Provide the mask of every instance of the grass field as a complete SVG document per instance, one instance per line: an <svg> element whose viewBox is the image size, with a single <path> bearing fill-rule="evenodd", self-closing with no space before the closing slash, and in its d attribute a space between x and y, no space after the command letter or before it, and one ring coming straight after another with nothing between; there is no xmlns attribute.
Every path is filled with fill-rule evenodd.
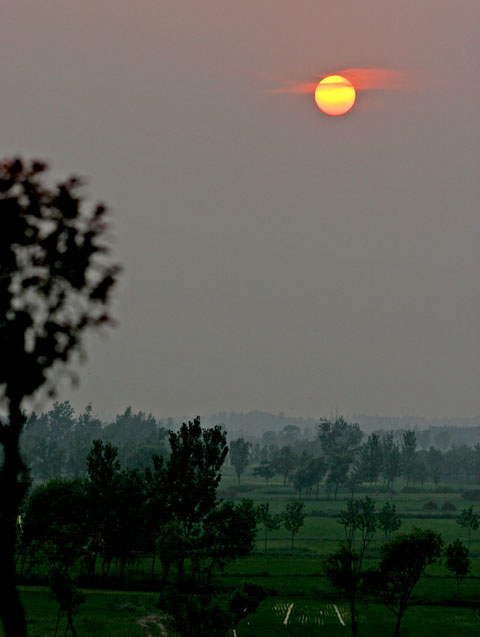
<svg viewBox="0 0 480 637"><path fill-rule="evenodd" d="M104 590L86 590L86 602L81 606L80 611L75 620L75 627L80 637L132 637L145 635L143 629L136 621L155 611L155 596L151 594ZM29 587L20 587L21 596L26 612L29 637L51 637L54 633L57 617L57 605L49 597L48 589L44 587ZM63 636L65 628L65 620L63 620L58 634ZM0 636L4 636L0 626Z"/></svg>
<svg viewBox="0 0 480 637"><path fill-rule="evenodd" d="M268 590L269 596L257 613L244 620L236 629L237 637L258 637L281 634L302 637L308 635L350 635L348 610L345 602L337 592L331 588L323 574L322 562L326 554L336 549L344 531L335 518L344 507L349 495L341 492L337 500L327 499L322 489L319 497L305 500L305 524L295 538L294 549L290 548L290 534L283 528L268 537L268 552L264 550L263 535L260 531L253 554L230 565L220 579L227 592L247 582L256 582ZM402 637L427 636L442 637L480 635L480 620L472 609L474 603L480 602L480 532L475 532L470 545L472 570L462 584L461 597L457 596L456 583L442 560L429 568L416 587L402 624ZM105 590L88 590L86 603L81 607L76 622L79 637L104 636L132 637L148 634L136 621L155 612L155 593ZM429 493L403 493L400 481L395 496L380 493L372 495L379 509L387 500L394 503L402 520L401 531L407 531L414 527L429 528L442 534L446 543L458 537L467 543L467 532L455 522L455 516L472 504L462 498L461 492L469 486L448 484L444 492L435 492L433 485L425 485ZM268 484L253 477L248 469L239 486L230 466L225 467L219 494L238 499L245 497L253 499L256 503L269 502L273 512L281 512L289 501L298 499L291 486L284 486L281 480L273 479ZM23 586L22 593L27 615L30 637L43 637L54 633L57 609L44 587ZM372 603L360 607L359 635L365 637L381 632L386 637L394 633L395 616L382 606ZM145 559L128 571L127 586L143 588L150 583L150 561ZM367 551L367 565L376 563L384 538L379 532ZM445 501L453 502L457 509L446 517L440 508ZM426 501L435 501L438 511L426 511L423 507ZM152 626L151 635L160 634L158 628ZM480 514L480 507L474 504L474 511Z"/></svg>

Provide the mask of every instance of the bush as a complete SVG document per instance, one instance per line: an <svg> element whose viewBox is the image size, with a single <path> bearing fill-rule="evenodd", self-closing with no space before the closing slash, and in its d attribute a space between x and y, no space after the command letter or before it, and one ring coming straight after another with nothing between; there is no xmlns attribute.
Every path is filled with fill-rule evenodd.
<svg viewBox="0 0 480 637"><path fill-rule="evenodd" d="M422 508L428 511L437 510L438 508L437 504L433 501L429 501L425 502Z"/></svg>
<svg viewBox="0 0 480 637"><path fill-rule="evenodd" d="M453 502L449 501L445 501L442 506L441 509L444 511L455 511L458 509L457 508Z"/></svg>
<svg viewBox="0 0 480 637"><path fill-rule="evenodd" d="M222 490L218 490L217 494L219 498L220 499L233 500L237 498L237 489L233 487Z"/></svg>
<svg viewBox="0 0 480 637"><path fill-rule="evenodd" d="M462 494L462 498L469 500L476 501L480 501L480 490L476 489L472 489L474 490L468 490L463 492Z"/></svg>

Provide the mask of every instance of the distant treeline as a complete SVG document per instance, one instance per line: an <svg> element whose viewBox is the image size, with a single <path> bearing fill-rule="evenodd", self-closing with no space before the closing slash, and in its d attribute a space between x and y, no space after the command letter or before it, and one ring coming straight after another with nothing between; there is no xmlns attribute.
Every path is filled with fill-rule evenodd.
<svg viewBox="0 0 480 637"><path fill-rule="evenodd" d="M94 414L90 404L78 417L69 402L55 402L52 409L39 415L32 413L26 421L21 439L21 449L23 457L35 480L45 481L56 476L75 477L84 477L87 473L86 457L95 439L110 443L116 447L121 466L133 469L151 466L152 455L166 456L168 430L176 428L172 420L168 419L165 423L159 422L151 415L141 411L135 413L129 406L123 413L116 416L113 422L103 423Z"/></svg>
<svg viewBox="0 0 480 637"><path fill-rule="evenodd" d="M171 418L159 420L143 411L136 412L130 407L109 422L102 422L94 413L90 404L78 416L68 401L55 403L50 411L29 414L21 439L22 454L35 481L44 481L56 476L73 477L85 477L87 470L85 459L95 439L109 442L118 449L118 457L122 467L137 469L149 467L154 454L164 457L168 455L168 432L177 430L180 425ZM281 413L277 415L266 412L254 411L243 414L221 412L205 419L208 427L221 425L231 441L241 437L250 444L249 464L257 464L271 460L282 448L289 447L299 459L304 454L314 457L323 456L319 436L320 420L288 417ZM381 441L388 432L392 437L392 441L401 446L406 431L415 431L416 467L414 474L420 483L432 478L432 469L423 470L423 460L428 468L433 452L425 453L433 448L442 452L442 470L435 469L435 477L471 482L476 480L474 447L480 443L480 426L462 427L430 426L427 430L412 426L406 429L393 427L400 423L400 419L382 419L378 417L370 421L378 426L375 431ZM368 437L363 429L363 441ZM438 457L433 464L439 465Z"/></svg>
<svg viewBox="0 0 480 637"><path fill-rule="evenodd" d="M451 447L465 444L472 446L480 442L480 416L476 418L428 418L354 415L349 421L357 423L364 433L368 433L384 431L393 431L396 438L400 440L404 431L412 429L416 431L418 444L421 448L427 449L432 446L445 450ZM268 438L272 439L287 427L294 427L302 438L315 439L320 419L287 416L282 412L276 414L260 411L251 411L246 413L226 412L219 412L202 420L210 426L220 423L224 425L230 437L235 436L244 437L253 443Z"/></svg>

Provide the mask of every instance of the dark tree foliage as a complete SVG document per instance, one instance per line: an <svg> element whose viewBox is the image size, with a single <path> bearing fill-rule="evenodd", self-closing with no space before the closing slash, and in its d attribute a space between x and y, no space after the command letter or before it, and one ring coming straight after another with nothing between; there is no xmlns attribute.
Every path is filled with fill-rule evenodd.
<svg viewBox="0 0 480 637"><path fill-rule="evenodd" d="M121 471L115 493L110 494L113 500L112 507L112 524L109 537L105 538L105 545L104 554L108 565L114 560L118 560L120 567L120 580L123 581L127 563L134 561L142 552L144 538L143 537L145 508L144 487L144 481L139 471L128 469Z"/></svg>
<svg viewBox="0 0 480 637"><path fill-rule="evenodd" d="M386 540L390 541L392 533L396 532L400 527L402 522L396 512L396 505L388 502L387 501L377 515L378 525L384 532Z"/></svg>
<svg viewBox="0 0 480 637"><path fill-rule="evenodd" d="M399 446L394 440L392 431L383 436L382 441L382 466L381 473L388 488L392 490L395 478L400 474L400 468L401 454Z"/></svg>
<svg viewBox="0 0 480 637"><path fill-rule="evenodd" d="M358 630L358 612L357 603L363 594L363 563L366 550L374 535L377 527L377 515L375 511L375 502L367 496L364 500L351 500L347 502L347 508L341 512L338 521L343 526L345 538L338 550L328 556L323 563L326 576L332 585L342 591L347 597L350 607L352 636L356 637Z"/></svg>
<svg viewBox="0 0 480 637"><path fill-rule="evenodd" d="M469 573L471 562L469 556L469 549L457 537L454 542L448 545L445 550L447 568L455 575L457 586L457 594L460 595L460 586L461 580Z"/></svg>
<svg viewBox="0 0 480 637"><path fill-rule="evenodd" d="M472 531L478 530L480 523L480 516L473 512L473 505L468 508L463 510L456 520L457 524L458 524L463 528L467 530L469 547L471 546L471 535Z"/></svg>
<svg viewBox="0 0 480 637"><path fill-rule="evenodd" d="M215 506L217 488L221 478L220 470L225 460L228 450L225 433L220 426L209 429L202 429L199 416L192 422L184 423L178 432L170 432L169 439L171 453L165 465L165 487L167 498L165 505L167 516L179 522L183 527L186 537L190 534L194 524L201 521Z"/></svg>
<svg viewBox="0 0 480 637"><path fill-rule="evenodd" d="M166 496L166 491L164 485L164 481L163 458L155 454L152 458L152 466L145 469L144 475L145 503L144 510L145 522L144 541L146 545L151 552L152 556L151 576L154 577L158 542L163 527L167 521L165 508Z"/></svg>
<svg viewBox="0 0 480 637"><path fill-rule="evenodd" d="M240 483L240 477L247 467L249 460L251 444L242 438L238 438L238 439L231 441L229 450L230 456L230 461L235 470L237 477L238 483Z"/></svg>
<svg viewBox="0 0 480 637"><path fill-rule="evenodd" d="M283 477L283 483L285 486L289 476L293 471L297 464L297 459L290 446L283 446L278 453L275 454L272 464L274 471Z"/></svg>
<svg viewBox="0 0 480 637"><path fill-rule="evenodd" d="M255 510L252 501L244 500L238 504L223 502L217 505L200 524L195 524L189 537L186 537L181 526L167 525L168 532L164 538L170 548L170 552L182 566L178 571L176 581L170 584L163 593L161 602L178 634L187 636L225 635L247 614L254 611L264 596L263 588L255 588L262 594L249 601L245 598L245 606L240 609L239 596L243 599L245 591L235 593L228 605L221 604L221 595L214 578L218 571L222 571L229 562L250 553L254 544L256 532ZM174 545L171 538L175 538Z"/></svg>
<svg viewBox="0 0 480 637"><path fill-rule="evenodd" d="M256 513L257 518L257 522L263 527L264 531L264 542L265 552L267 552L267 543L268 533L272 531L278 530L281 526L282 518L280 514L272 514L270 511L270 503L265 503L257 506Z"/></svg>
<svg viewBox="0 0 480 637"><path fill-rule="evenodd" d="M266 597L266 592L264 588L255 584L247 583L229 599L227 603L220 604L217 591L207 586L200 590L195 583L192 587L187 581L182 588L170 592L168 599L169 618L171 626L179 637L227 637L240 621L257 610L259 605Z"/></svg>
<svg viewBox="0 0 480 637"><path fill-rule="evenodd" d="M49 579L50 597L56 601L59 607L54 637L56 637L59 629L62 617L67 614L67 627L64 634L65 636L67 632L67 628L69 628L73 637L77 637L77 633L75 629L73 620L78 611L81 604L85 602L86 596L79 590L73 577L61 564L56 564L52 567Z"/></svg>
<svg viewBox="0 0 480 637"><path fill-rule="evenodd" d="M368 587L397 617L394 635L399 637L401 621L406 610L413 590L420 577L428 566L441 556L443 543L441 536L433 531L414 528L411 532L397 535L391 542L384 544L381 548L381 558L379 567L368 572L367 577Z"/></svg>
<svg viewBox="0 0 480 637"><path fill-rule="evenodd" d="M374 433L370 435L365 443L360 448L358 463L359 471L362 481L366 481L372 484L377 481L381 471L382 465L382 449L379 435Z"/></svg>
<svg viewBox="0 0 480 637"><path fill-rule="evenodd" d="M416 435L414 430L408 430L403 433L401 449L401 465L402 473L405 477L408 485L413 476L415 469L415 464L417 452L416 451Z"/></svg>
<svg viewBox="0 0 480 637"><path fill-rule="evenodd" d="M343 417L339 417L335 420L323 420L319 426L318 435L324 456L328 465L328 482L336 500L339 486L347 481L350 469L358 453L363 434L362 433L358 424L350 424Z"/></svg>
<svg viewBox="0 0 480 637"><path fill-rule="evenodd" d="M22 524L22 541L28 562L35 564L38 560L43 558L48 562L59 562L71 568L77 560L86 557L86 547L90 530L85 514L88 509L87 495L84 481L79 479L55 478L46 483L35 488L28 499L25 507Z"/></svg>
<svg viewBox="0 0 480 637"><path fill-rule="evenodd" d="M117 523L115 499L121 478L120 464L117 458L118 450L112 445L99 440L95 440L92 448L87 457L88 480L87 485L88 509L87 515L90 531L88 557L88 569L90 575L95 575L97 559L100 553L103 557L101 568L104 575L108 570L111 559L108 553L108 547L115 533Z"/></svg>
<svg viewBox="0 0 480 637"><path fill-rule="evenodd" d="M235 607L237 596L232 597L229 609L220 603L219 595L214 578L231 561L252 552L256 534L256 512L252 501L244 500L238 504L217 501L217 489L221 476L220 471L228 451L225 432L219 427L203 430L198 417L192 422L183 425L178 433L170 432L171 454L163 466L159 466L159 483L164 490L166 523L161 526L157 541L157 550L163 569L159 604L164 606L177 633L184 636L225 635L247 613L257 607L260 600L255 594L250 601L246 598L243 610ZM169 575L172 570L174 577L169 580Z"/></svg>
<svg viewBox="0 0 480 637"><path fill-rule="evenodd" d="M304 524L305 513L304 512L305 504L302 502L288 502L282 515L283 524L286 530L290 532L291 536L291 548L294 549L294 537L299 531Z"/></svg>
<svg viewBox="0 0 480 637"><path fill-rule="evenodd" d="M256 477L261 477L265 479L267 484L271 478L276 474L275 470L271 462L266 461L262 461L259 466L255 467L252 474Z"/></svg>
<svg viewBox="0 0 480 637"><path fill-rule="evenodd" d="M22 410L24 400L45 385L53 392L54 382L53 374L60 364L68 362L75 351L79 352L84 331L110 322L105 307L119 268L107 264L105 236L105 206L99 205L87 212L78 189L82 183L74 176L50 189L41 182L47 166L38 160L27 164L16 158L0 165L0 349L2 356L0 367L0 397L9 418L0 424L0 442L3 448L3 463L0 469L0 535L2 539L0 554L0 615L7 636L23 637L26 633L24 613L15 585L15 568L16 520L22 494L19 478L24 466L19 451L19 439L25 420Z"/></svg>
<svg viewBox="0 0 480 637"><path fill-rule="evenodd" d="M88 508L84 481L77 479L68 479L56 478L43 485L36 488L29 498L23 517L22 532L22 542L26 557L31 565L38 565L47 575L51 598L56 600L59 606L55 636L58 631L62 617L67 614L67 625L74 636L76 632L73 623L73 618L85 597L77 588L78 573L86 556L85 549L87 545L89 529L86 523L85 512Z"/></svg>

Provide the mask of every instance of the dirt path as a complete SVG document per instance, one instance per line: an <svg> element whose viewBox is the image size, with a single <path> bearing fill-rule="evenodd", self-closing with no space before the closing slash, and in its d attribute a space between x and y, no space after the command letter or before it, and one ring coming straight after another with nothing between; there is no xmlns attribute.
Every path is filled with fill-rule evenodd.
<svg viewBox="0 0 480 637"><path fill-rule="evenodd" d="M136 623L142 627L144 631L146 637L152 637L152 628L157 627L159 631L159 634L163 637L168 637L168 632L165 627L163 623L165 616L163 615L150 614L148 616L136 619Z"/></svg>

